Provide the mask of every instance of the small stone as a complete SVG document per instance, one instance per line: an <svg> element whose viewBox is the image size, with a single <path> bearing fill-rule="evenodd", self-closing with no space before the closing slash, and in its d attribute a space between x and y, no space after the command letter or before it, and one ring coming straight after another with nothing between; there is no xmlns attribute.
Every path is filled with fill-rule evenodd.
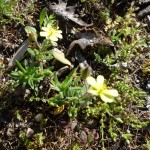
<svg viewBox="0 0 150 150"><path fill-rule="evenodd" d="M87 141L87 134L83 131L81 131L80 135L80 139L84 142L86 143Z"/></svg>
<svg viewBox="0 0 150 150"><path fill-rule="evenodd" d="M147 107L150 112L150 96L145 98L146 100L146 109Z"/></svg>
<svg viewBox="0 0 150 150"><path fill-rule="evenodd" d="M127 62L122 62L121 65L124 69L125 68L127 67Z"/></svg>
<svg viewBox="0 0 150 150"><path fill-rule="evenodd" d="M110 66L113 67L118 68L119 66L119 64L117 63Z"/></svg>
<svg viewBox="0 0 150 150"><path fill-rule="evenodd" d="M35 118L36 121L39 122L43 119L43 115L44 114L40 113L36 115Z"/></svg>
<svg viewBox="0 0 150 150"><path fill-rule="evenodd" d="M20 126L17 124L15 124L15 127L18 128Z"/></svg>
<svg viewBox="0 0 150 150"><path fill-rule="evenodd" d="M86 126L91 129L96 128L98 125L98 120L94 118L89 118L86 123Z"/></svg>
<svg viewBox="0 0 150 150"><path fill-rule="evenodd" d="M145 98L146 100L146 104L149 105L150 105L150 96L149 96Z"/></svg>
<svg viewBox="0 0 150 150"><path fill-rule="evenodd" d="M127 129L127 133L130 134L131 133L129 129Z"/></svg>
<svg viewBox="0 0 150 150"><path fill-rule="evenodd" d="M28 97L31 93L31 91L29 89L25 89L24 99Z"/></svg>
<svg viewBox="0 0 150 150"><path fill-rule="evenodd" d="M74 130L77 125L77 121L72 121L71 124L71 129Z"/></svg>
<svg viewBox="0 0 150 150"><path fill-rule="evenodd" d="M12 128L8 128L6 134L8 137L13 136L11 135L15 132L14 131Z"/></svg>
<svg viewBox="0 0 150 150"><path fill-rule="evenodd" d="M27 138L31 137L34 133L34 130L30 128L28 128L26 132L26 136Z"/></svg>
<svg viewBox="0 0 150 150"><path fill-rule="evenodd" d="M146 87L147 90L150 90L150 83L148 83Z"/></svg>
<svg viewBox="0 0 150 150"><path fill-rule="evenodd" d="M147 15L147 21L149 32L150 30L150 15Z"/></svg>
<svg viewBox="0 0 150 150"><path fill-rule="evenodd" d="M7 80L4 78L1 80L4 82Z"/></svg>

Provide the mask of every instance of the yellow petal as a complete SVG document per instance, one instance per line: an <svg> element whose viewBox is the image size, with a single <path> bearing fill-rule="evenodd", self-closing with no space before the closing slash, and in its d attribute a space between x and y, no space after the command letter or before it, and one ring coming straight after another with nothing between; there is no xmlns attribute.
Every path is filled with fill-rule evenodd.
<svg viewBox="0 0 150 150"><path fill-rule="evenodd" d="M60 33L56 33L58 38L62 39L62 34Z"/></svg>
<svg viewBox="0 0 150 150"><path fill-rule="evenodd" d="M48 36L48 33L46 32L40 32L40 36L44 37Z"/></svg>
<svg viewBox="0 0 150 150"><path fill-rule="evenodd" d="M49 38L51 41L58 41L58 39L56 35L50 35Z"/></svg>
<svg viewBox="0 0 150 150"><path fill-rule="evenodd" d="M49 32L50 30L50 29L46 27L42 27L41 29L46 32Z"/></svg>
<svg viewBox="0 0 150 150"><path fill-rule="evenodd" d="M104 82L104 77L102 75L98 75L100 76L97 76L97 85L100 90L103 86Z"/></svg>
<svg viewBox="0 0 150 150"><path fill-rule="evenodd" d="M88 76L86 79L88 84L95 88L95 89L99 88L97 87L97 83L95 79L96 78L91 77L93 76Z"/></svg>
<svg viewBox="0 0 150 150"><path fill-rule="evenodd" d="M88 94L89 93L93 95L98 95L97 91L91 88L88 90Z"/></svg>
<svg viewBox="0 0 150 150"><path fill-rule="evenodd" d="M110 103L114 101L114 98L111 96L106 95L102 93L100 93L100 97L103 101L107 103L107 102Z"/></svg>
<svg viewBox="0 0 150 150"><path fill-rule="evenodd" d="M51 24L47 24L47 28L50 29L52 28L52 25Z"/></svg>
<svg viewBox="0 0 150 150"><path fill-rule="evenodd" d="M51 41L51 42L53 46L57 46L57 43L55 41Z"/></svg>
<svg viewBox="0 0 150 150"><path fill-rule="evenodd" d="M56 30L56 32L61 34L63 32L60 30Z"/></svg>
<svg viewBox="0 0 150 150"><path fill-rule="evenodd" d="M104 90L103 92L104 94L109 96L116 97L119 95L117 90L113 89L109 90Z"/></svg>

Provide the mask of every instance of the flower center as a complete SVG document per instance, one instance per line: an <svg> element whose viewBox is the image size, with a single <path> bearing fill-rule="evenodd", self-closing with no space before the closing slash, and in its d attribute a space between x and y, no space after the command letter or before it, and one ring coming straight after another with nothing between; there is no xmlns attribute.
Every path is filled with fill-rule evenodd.
<svg viewBox="0 0 150 150"><path fill-rule="evenodd" d="M107 87L104 83L101 87L102 88L97 89L99 94L103 92L103 90L107 89Z"/></svg>

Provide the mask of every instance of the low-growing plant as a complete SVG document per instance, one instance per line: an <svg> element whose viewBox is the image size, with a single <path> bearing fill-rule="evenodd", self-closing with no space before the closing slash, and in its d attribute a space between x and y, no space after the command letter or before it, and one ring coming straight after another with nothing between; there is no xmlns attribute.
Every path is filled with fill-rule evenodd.
<svg viewBox="0 0 150 150"><path fill-rule="evenodd" d="M107 20L107 26L105 27L105 31L107 32L111 39L117 47L117 51L114 57L116 61L117 60L126 60L126 61L130 59L135 55L132 54L139 54L142 50L148 46L146 40L147 42L147 35L143 35L144 28L141 26L144 26L145 25L141 23L136 20L134 11L135 11L134 7L134 3L132 3L130 8L128 10L124 17L118 16L117 15L114 21L113 21L110 19Z"/></svg>
<svg viewBox="0 0 150 150"><path fill-rule="evenodd" d="M44 64L47 63L45 62L54 58L52 54L53 51L52 50L48 50L48 48L52 48L53 45L56 45L59 37L62 37L61 32L61 30L58 30L58 25L56 20L55 20L53 15L51 15L48 17L46 12L44 8L40 16L40 26L43 31L39 33L42 35L40 36L46 36L46 40L45 38L42 43L39 43L38 40L38 35L36 29L32 27L28 26L25 27L25 30L30 41L30 48L28 48L28 52L31 56L30 60L26 60L24 65L26 66L24 67L17 61L16 60L16 64L19 69L19 71L13 71L11 74L11 76L16 78L24 87L27 85L29 85L31 89L35 90L37 93L39 82L43 80L46 76L50 76L52 74L51 69L44 69ZM42 28L42 23L45 26L43 27Z"/></svg>
<svg viewBox="0 0 150 150"><path fill-rule="evenodd" d="M19 71L13 71L11 72L11 76L17 79L17 82L21 83L24 87L27 85L29 85L31 88L32 89L36 91L38 91L38 85L41 80L43 80L44 77L49 76L53 73L48 69L43 69L43 66L39 66L39 68L37 68L34 66L29 66L26 60L25 63L25 69L17 60L16 62L16 66L21 70Z"/></svg>
<svg viewBox="0 0 150 150"><path fill-rule="evenodd" d="M134 102L138 105L142 103L139 98L140 92L135 90L129 83L125 80L126 76L122 79L117 76L119 76L118 72L112 72L109 80L105 80L104 76L98 75L96 79L91 76L89 76L83 79L82 74L78 74L77 68L73 69L72 70L73 66L69 60L65 58L64 53L53 47L58 45L58 40L63 38L62 33L58 26L58 22L53 15L48 16L46 10L47 9L43 9L40 15L40 25L41 32L37 32L35 28L28 26L25 29L29 38L32 43L28 49L28 53L32 56L28 58L28 64L25 60L25 67L20 63L16 60L16 64L20 71L14 71L10 74L24 86L28 85L32 89L37 92L39 83L41 81L46 77L48 77L50 86L49 91L50 92L49 97L44 97L40 98L32 96L30 100L41 101L41 102L49 104L53 111L53 114L56 115L60 114L63 110L67 110L68 115L73 118L73 117L77 117L79 112L86 114L86 117L95 117L99 119L99 131L101 136L100 141L102 145L102 149L105 150L105 144L106 138L112 139L115 142L118 138L122 138L129 144L133 136L131 130L132 129L139 129L147 125L147 121L140 121L138 117L134 115L135 111L131 106ZM139 39L143 39L137 35L141 34L138 28L139 26L133 27L132 23L136 25L134 18L131 14L132 11L128 11L130 12L125 16L126 23L119 17L116 18L116 22L114 22L115 27L112 28L111 23L107 31L109 32L112 39L118 46L120 48L115 54L106 56L107 57L103 59L95 54L97 61L101 61L110 67L111 63L113 62L113 58L118 61L123 58L124 59L128 59L127 56L131 58L129 54L133 54L139 48L140 50L140 45L145 46L143 41L139 44ZM62 63L68 65L71 71L66 77L61 76L59 79L59 72L55 71L51 67L56 68L55 63L52 63L52 60L57 60ZM44 138L41 134L37 134L38 142L42 146ZM30 143L25 137L24 133L22 136L26 144ZM39 35L44 38L41 43L39 41ZM48 68L46 63L51 64ZM132 53L129 51L132 50ZM138 43L138 45L134 45ZM124 126L124 128L120 127Z"/></svg>
<svg viewBox="0 0 150 150"><path fill-rule="evenodd" d="M17 1L12 1L0 0L0 18L1 22L7 23L8 22L10 21L6 18L17 19L13 14L13 7L16 5Z"/></svg>
<svg viewBox="0 0 150 150"><path fill-rule="evenodd" d="M26 5L27 6L23 6L22 2L19 0L10 1L12 0L0 0L0 23L3 24L9 24L7 23L11 24L13 20L14 21L17 23L20 22L18 23L24 24L25 21L31 21L32 15L30 14L33 14L35 12L34 1L27 2Z"/></svg>
<svg viewBox="0 0 150 150"><path fill-rule="evenodd" d="M129 145L131 140L133 135L132 135L131 131L135 129L137 130L142 128L143 127L148 125L148 121L140 121L137 115L135 118L134 110L129 110L127 109L131 109L130 106L131 104L136 102L138 106L144 103L139 99L138 99L140 94L143 94L139 91L137 91L133 88L126 85L128 84L120 83L116 84L116 86L120 94L120 97L116 98L116 100L114 100L114 96L117 96L117 91L115 90L111 90L107 92L102 92L102 90L101 91L97 93L97 88L99 87L97 86L102 87L102 80L100 80L101 84L92 84L96 86L98 87L94 87L94 91L90 89L89 90L89 91L93 96L98 94L101 99L99 99L99 97L93 97L94 101L92 106L88 106L86 110L85 111L88 117L89 116L93 116L99 118L100 118L99 123L100 127L99 127L101 138L100 143L101 141L103 149L105 149L106 132L105 131L107 128L109 135L114 142L119 138L124 138ZM123 125L127 128L129 130L125 131L119 127ZM104 89L103 90L104 90L108 89L104 86L103 85ZM104 97L101 95L106 94ZM127 93L131 93L127 95ZM93 83L95 82L94 80Z"/></svg>
<svg viewBox="0 0 150 150"><path fill-rule="evenodd" d="M32 138L29 138L27 137L25 132L21 132L19 136L26 147L28 149L37 149L42 147L44 143L45 137L41 131L41 133L37 133L32 136Z"/></svg>

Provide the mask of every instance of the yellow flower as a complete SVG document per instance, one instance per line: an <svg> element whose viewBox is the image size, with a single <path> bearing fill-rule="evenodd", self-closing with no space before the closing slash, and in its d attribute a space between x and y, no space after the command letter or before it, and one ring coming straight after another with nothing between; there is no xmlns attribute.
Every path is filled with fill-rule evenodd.
<svg viewBox="0 0 150 150"><path fill-rule="evenodd" d="M58 27L54 27L50 24L49 24L45 27L40 28L44 31L40 32L40 36L45 37L46 37L46 39L51 41L53 45L57 45L57 43L56 43L60 37L61 40L62 36L62 31L57 29L59 28Z"/></svg>
<svg viewBox="0 0 150 150"><path fill-rule="evenodd" d="M109 102L110 103L114 101L114 97L117 97L118 95L118 91L114 89L107 89L106 85L104 83L104 77L101 75L99 75L96 80L95 78L94 78L90 76L86 79L88 84L91 85L91 86L88 91L90 93L94 95L99 95L101 99L105 102Z"/></svg>

